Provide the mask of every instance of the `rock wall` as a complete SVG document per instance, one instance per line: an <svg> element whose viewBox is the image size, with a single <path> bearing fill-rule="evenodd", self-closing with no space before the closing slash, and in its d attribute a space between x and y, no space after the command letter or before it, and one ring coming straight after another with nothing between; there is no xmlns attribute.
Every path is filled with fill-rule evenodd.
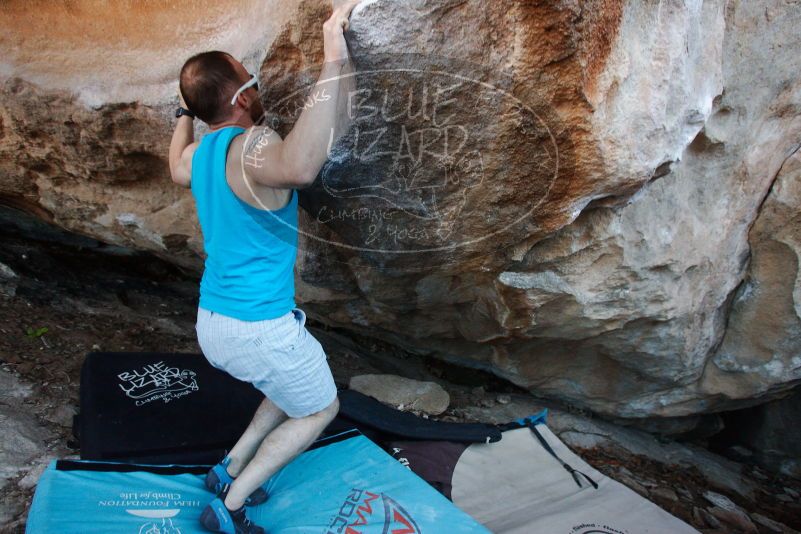
<svg viewBox="0 0 801 534"><path fill-rule="evenodd" d="M801 393L797 392L787 397L746 409L732 412L725 417L730 420L724 435L729 443L747 447L753 461L772 471L796 478L801 477L801 431L797 423L801 414Z"/></svg>
<svg viewBox="0 0 801 534"><path fill-rule="evenodd" d="M8 1L0 10L0 46L6 52L0 60L0 202L26 209L49 221L111 243L152 250L188 268L200 271L202 246L191 197L169 181L167 158L180 67L190 55L211 48L224 49L254 69L260 64L273 37L296 8L290 3L258 0L226 2L197 1L193 3L85 0L66 3Z"/></svg>
<svg viewBox="0 0 801 534"><path fill-rule="evenodd" d="M298 297L311 316L462 365L485 368L533 391L606 414L630 418L683 416L756 404L788 389L801 378L798 289L798 148L801 143L799 6L779 0L731 1L669 0L660 3L608 0L485 3L474 0L367 0L354 10L348 40L359 71L354 128L335 148L316 185L302 193L303 216L297 283ZM188 16L179 28L173 24L176 8L163 3L126 11L87 1L47 10L12 1L0 17L11 54L3 60L0 114L0 201L28 209L65 227L108 241L150 250L188 268L199 270L201 248L190 195L168 182L166 160L177 71L189 53L208 48L228 49L260 70L265 104L274 127L284 134L292 125L323 53L319 27L329 9L322 0L240 3L228 11L209 5L203 21ZM88 46L65 31L30 30L21 22L40 12L58 29L67 21L90 37Z"/></svg>

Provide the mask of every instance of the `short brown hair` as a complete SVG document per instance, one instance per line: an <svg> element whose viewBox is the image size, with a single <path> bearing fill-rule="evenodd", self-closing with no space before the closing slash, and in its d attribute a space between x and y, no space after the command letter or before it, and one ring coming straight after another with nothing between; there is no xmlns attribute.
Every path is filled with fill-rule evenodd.
<svg viewBox="0 0 801 534"><path fill-rule="evenodd" d="M181 93L189 109L199 118L207 123L219 122L227 118L231 112L230 99L239 85L237 72L234 67L231 55L220 51L209 51L194 55L187 60L181 69L179 83Z"/></svg>

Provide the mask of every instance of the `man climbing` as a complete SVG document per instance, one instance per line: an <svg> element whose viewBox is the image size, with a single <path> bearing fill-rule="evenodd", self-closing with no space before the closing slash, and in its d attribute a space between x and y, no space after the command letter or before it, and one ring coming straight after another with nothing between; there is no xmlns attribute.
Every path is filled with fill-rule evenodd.
<svg viewBox="0 0 801 534"><path fill-rule="evenodd" d="M337 390L321 344L305 329L305 313L295 304L293 271L297 250L297 189L311 185L327 159L328 148L346 129L348 121L343 105L355 83L344 34L352 8L361 0L347 0L338 5L323 26L324 62L317 84L291 132L282 140L275 131L257 124L264 115L255 78L231 55L215 51L198 54L188 59L180 71L178 123L170 145L169 159L172 181L192 189L204 241L206 255L196 326L200 348L211 364L260 389L266 395L246 430L232 449L206 476L206 485L218 495L201 513L201 522L208 530L233 534L265 532L246 517L245 505L258 505L268 498L262 484L312 443L338 413ZM199 142L194 142L193 121L194 116L208 124L210 132Z"/></svg>

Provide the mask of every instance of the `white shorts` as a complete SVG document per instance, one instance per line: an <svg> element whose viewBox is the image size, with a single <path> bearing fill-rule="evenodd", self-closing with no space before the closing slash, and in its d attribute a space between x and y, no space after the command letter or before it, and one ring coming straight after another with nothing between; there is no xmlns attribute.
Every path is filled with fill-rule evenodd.
<svg viewBox="0 0 801 534"><path fill-rule="evenodd" d="M333 402L337 394L337 389L322 346L305 327L306 315L300 308L294 308L281 317L258 321L243 321L198 307L196 330L201 350L210 364L239 380L251 383L290 417L297 418L306 416L324 409Z"/></svg>

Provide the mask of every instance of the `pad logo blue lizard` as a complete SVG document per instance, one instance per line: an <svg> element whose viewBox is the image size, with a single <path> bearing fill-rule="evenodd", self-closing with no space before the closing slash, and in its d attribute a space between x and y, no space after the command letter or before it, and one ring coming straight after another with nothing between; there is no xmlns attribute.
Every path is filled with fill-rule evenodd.
<svg viewBox="0 0 801 534"><path fill-rule="evenodd" d="M117 376L120 381L119 386L126 396L134 400L136 406L140 406L156 400L161 400L166 403L199 390L195 372L188 369L180 369L176 367L170 367L162 361L160 361L133 370L120 373Z"/></svg>

